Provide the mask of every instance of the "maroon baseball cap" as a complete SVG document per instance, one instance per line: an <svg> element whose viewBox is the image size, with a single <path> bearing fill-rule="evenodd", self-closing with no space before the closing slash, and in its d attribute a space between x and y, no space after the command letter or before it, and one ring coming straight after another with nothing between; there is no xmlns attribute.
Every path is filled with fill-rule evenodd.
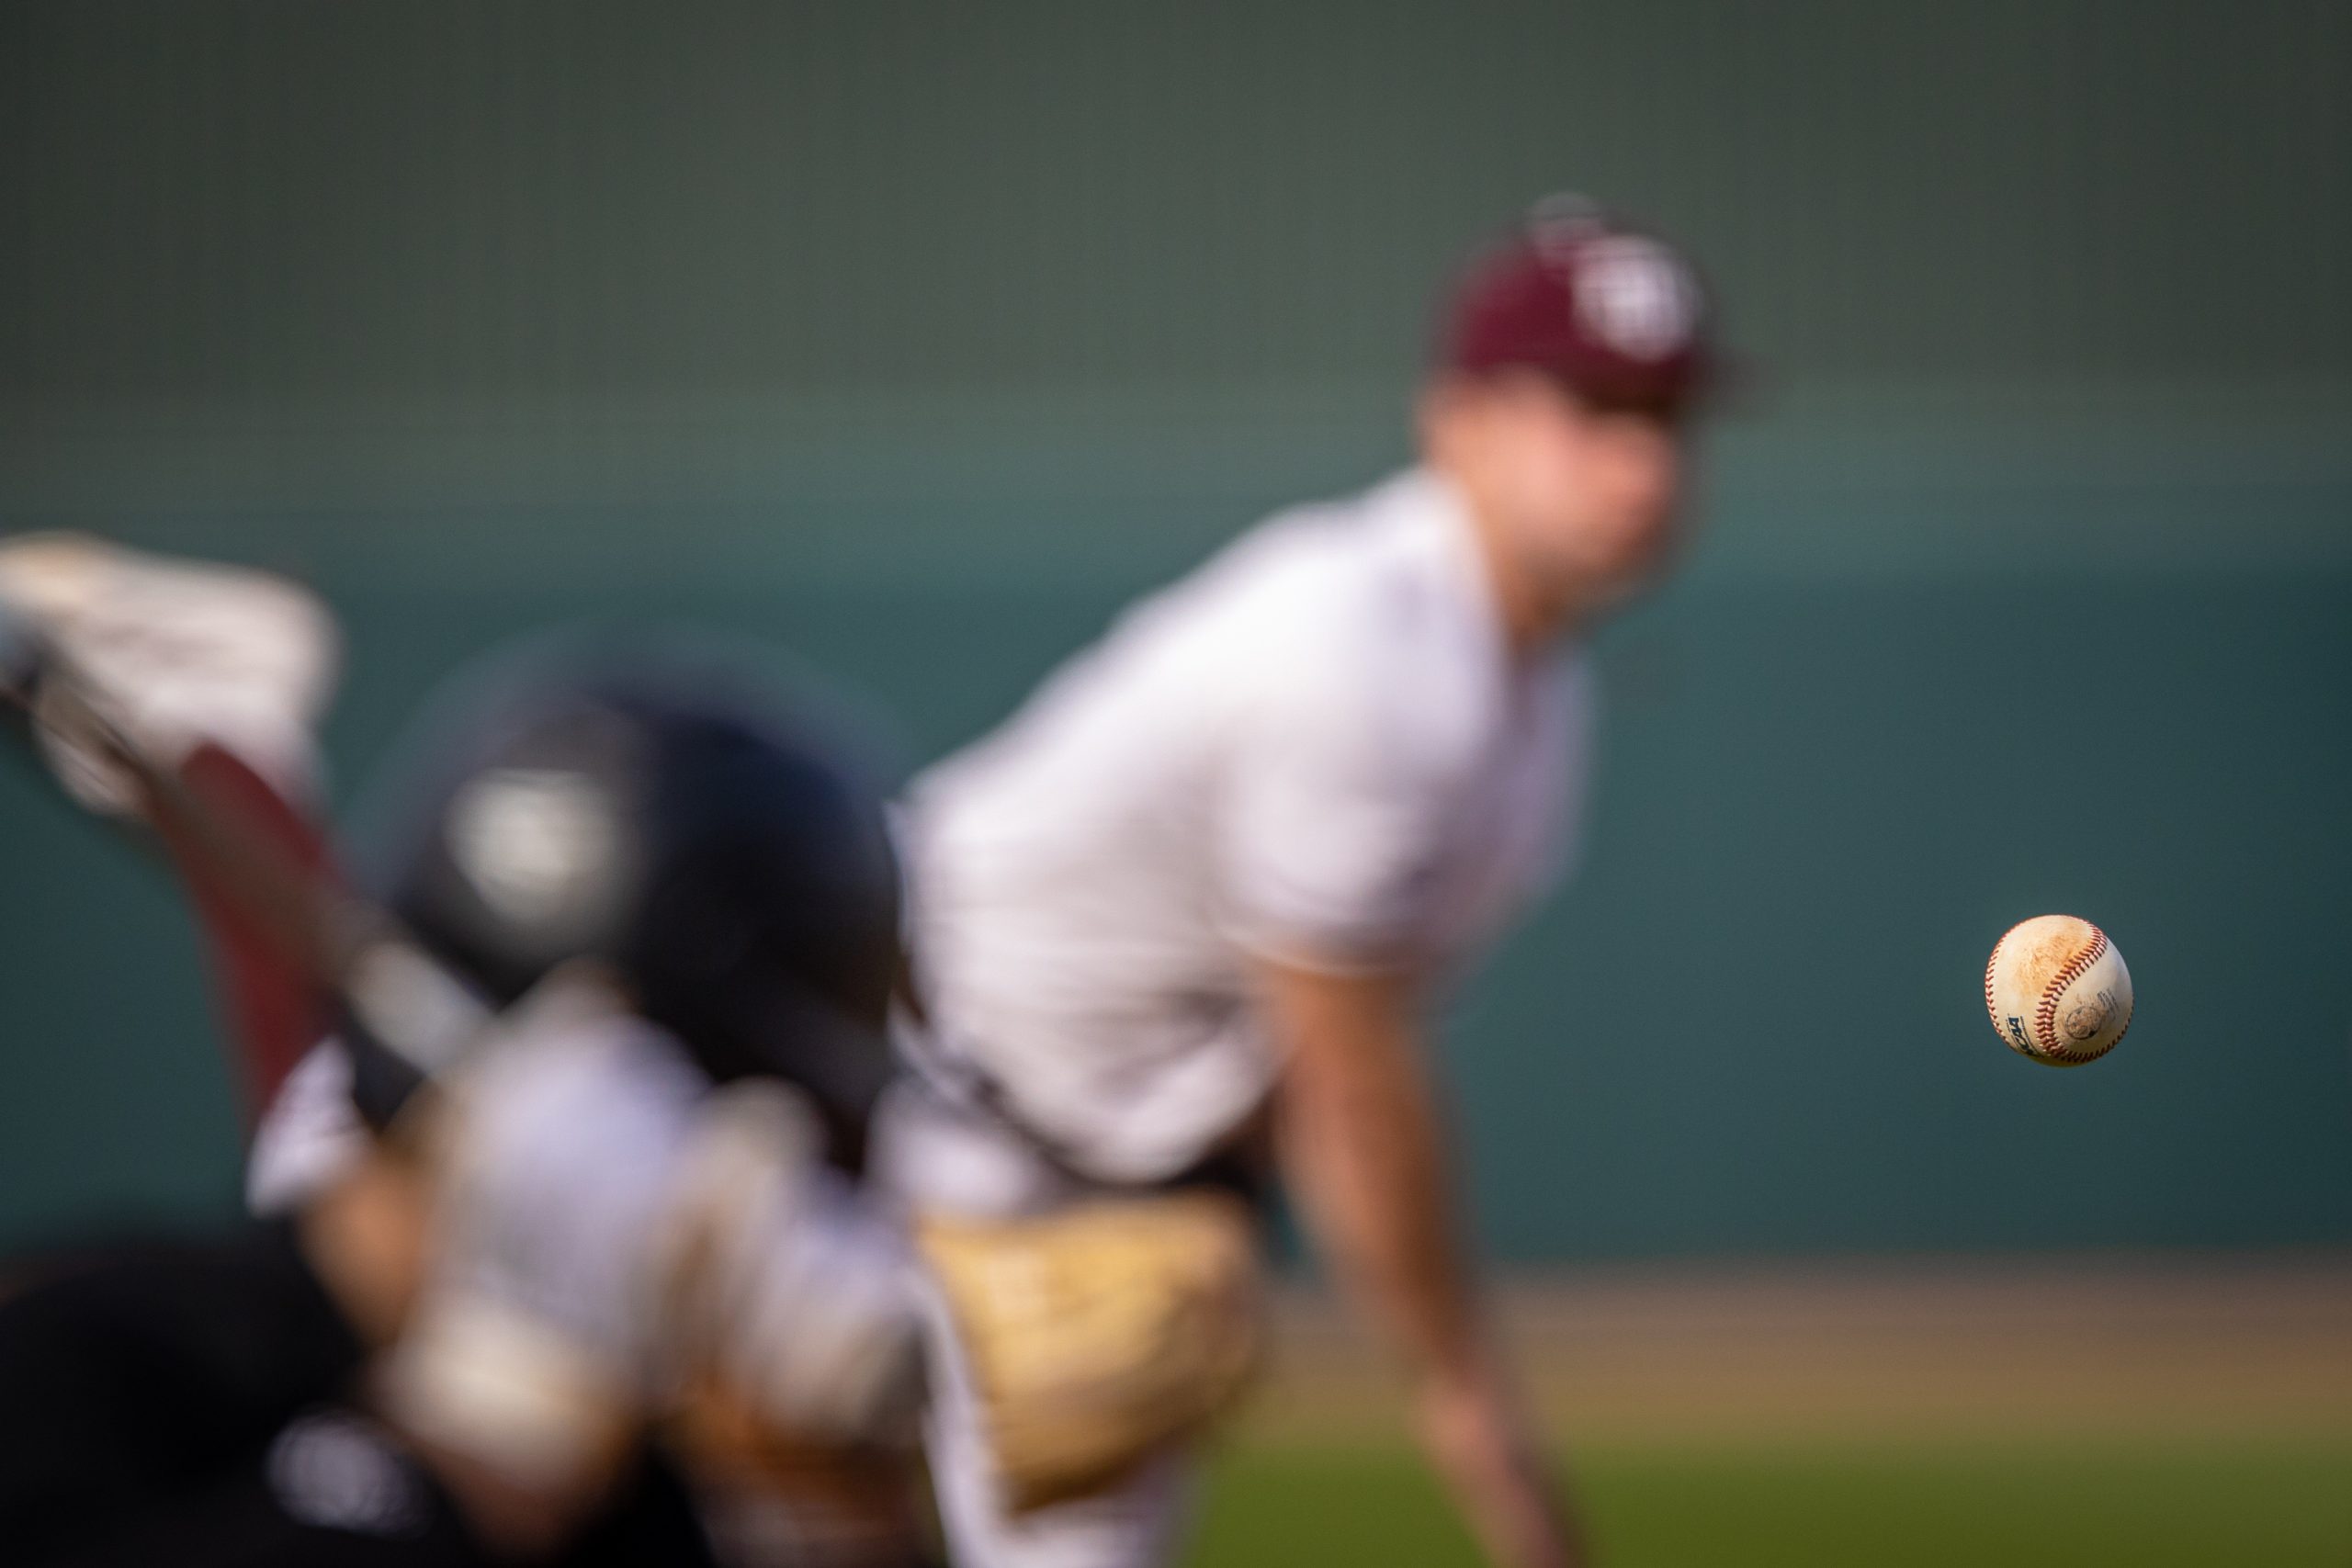
<svg viewBox="0 0 2352 1568"><path fill-rule="evenodd" d="M1702 400L1716 379L1718 364L1710 338L1710 308L1699 277L1684 259L1656 237L1620 226L1582 197L1563 196L1538 202L1521 233L1476 265L1453 298L1437 355L1441 368L1475 375L1520 367L1544 370L1595 404L1679 415Z"/></svg>

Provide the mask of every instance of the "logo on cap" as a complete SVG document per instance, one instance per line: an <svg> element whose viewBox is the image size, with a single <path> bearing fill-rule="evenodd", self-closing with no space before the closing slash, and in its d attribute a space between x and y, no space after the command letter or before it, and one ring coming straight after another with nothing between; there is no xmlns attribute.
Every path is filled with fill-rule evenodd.
<svg viewBox="0 0 2352 1568"><path fill-rule="evenodd" d="M1675 255L1655 242L1635 235L1610 235L1589 240L1576 249L1574 263L1574 306L1581 328L1602 345L1629 358L1649 362L1663 358L1688 344L1694 328L1698 307L1697 287Z"/></svg>

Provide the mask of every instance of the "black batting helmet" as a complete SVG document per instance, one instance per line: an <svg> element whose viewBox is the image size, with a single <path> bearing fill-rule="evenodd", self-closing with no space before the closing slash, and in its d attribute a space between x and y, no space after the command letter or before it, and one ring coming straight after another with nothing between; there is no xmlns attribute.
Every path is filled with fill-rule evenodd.
<svg viewBox="0 0 2352 1568"><path fill-rule="evenodd" d="M423 772L367 889L424 948L498 1009L515 1001L557 966L585 958L607 968L647 1018L670 1031L716 1080L769 1075L798 1085L818 1103L844 1164L859 1158L865 1118L889 1068L882 1025L901 968L899 879L878 788L825 722L726 663L640 649L539 659L496 682L496 694L449 732L424 738L435 761Z"/></svg>

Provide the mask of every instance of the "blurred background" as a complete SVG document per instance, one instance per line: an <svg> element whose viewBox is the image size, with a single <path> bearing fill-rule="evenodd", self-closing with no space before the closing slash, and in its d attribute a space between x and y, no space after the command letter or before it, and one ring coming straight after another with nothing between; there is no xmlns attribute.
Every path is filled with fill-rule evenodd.
<svg viewBox="0 0 2352 1568"><path fill-rule="evenodd" d="M1467 255L1547 189L1582 188L1680 240L1708 269L1754 376L1706 442L1708 522L1686 575L1601 639L1610 716L1585 869L1465 992L1449 1045L1481 1233L1499 1257L1623 1561L2019 1561L2018 1541L2133 1542L2139 1562L2352 1560L2352 7L2335 0L2010 0L1962 4L854 5L14 2L0 11L0 528L70 527L277 568L313 582L345 618L347 680L328 739L343 797L440 673L518 631L582 615L687 618L774 639L866 694L918 763L983 730L1114 610L1276 506L1359 487L1400 463L1435 298ZM109 1219L193 1220L233 1209L239 1127L187 921L165 884L19 767L0 772L1 1245ZM1305 1296L1293 1368L1221 1478L1202 1553L1214 1562L1314 1561L1393 1456L1351 1342ZM2140 998L2131 1039L2095 1068L2044 1072L2002 1050L1981 1011L1983 955L2010 922L2052 910L2098 920L2131 961ZM1413 1520L1333 1561L1436 1562L1464 1550L1418 1480L1380 1487ZM2104 1494L2030 1455L2120 1434L2141 1445Z"/></svg>

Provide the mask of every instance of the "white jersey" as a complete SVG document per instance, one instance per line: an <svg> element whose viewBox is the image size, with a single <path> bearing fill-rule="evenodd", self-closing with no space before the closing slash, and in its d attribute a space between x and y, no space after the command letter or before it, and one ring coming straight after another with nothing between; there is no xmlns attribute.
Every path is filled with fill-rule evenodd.
<svg viewBox="0 0 2352 1568"><path fill-rule="evenodd" d="M1133 607L1101 642L1068 663L999 731L917 780L906 813L918 944L935 1033L916 1051L976 1081L1069 1162L1109 1181L1148 1181L1181 1172L1249 1116L1274 1081L1277 1054L1249 998L1249 955L1339 970L1402 965L1434 973L1457 965L1559 874L1582 802L1595 700L1587 660L1578 650L1544 662L1512 659L1486 567L1460 498L1436 476L1417 469L1350 501L1276 515L1184 580Z"/></svg>
<svg viewBox="0 0 2352 1568"><path fill-rule="evenodd" d="M440 1083L424 1139L436 1197L419 1297L377 1381L392 1412L412 1430L526 1483L559 1483L695 1381L714 1379L751 1412L808 1439L865 1443L902 1438L917 1386L919 1300L905 1237L895 1218L820 1162L817 1112L786 1086L752 1079L717 1089L678 1042L596 987L554 979L515 1006ZM249 1170L256 1207L266 1213L300 1204L353 1169L371 1142L349 1103L350 1055L333 1039L312 1049L266 1117Z"/></svg>

